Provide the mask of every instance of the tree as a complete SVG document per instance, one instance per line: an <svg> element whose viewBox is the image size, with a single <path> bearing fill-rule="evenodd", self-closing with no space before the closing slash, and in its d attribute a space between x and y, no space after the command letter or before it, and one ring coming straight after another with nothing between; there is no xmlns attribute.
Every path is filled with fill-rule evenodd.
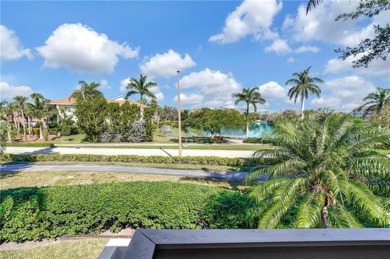
<svg viewBox="0 0 390 259"><path fill-rule="evenodd" d="M387 143L390 139L390 134L388 130L379 129L373 125L344 114L318 113L297 124L284 122L276 125L275 132L265 139L275 145L274 149L256 151L256 155L270 160L269 165L250 174L247 179L254 184L250 193L259 206L259 228L276 228L287 214L293 218L293 227L300 228L329 227L389 227L390 221L388 203L388 195L390 191L390 158L376 151L376 146L380 143ZM259 183L255 180L260 175L267 176L268 180Z"/></svg>
<svg viewBox="0 0 390 259"><path fill-rule="evenodd" d="M365 103L356 109L359 110L364 110L364 116L365 116L369 113L374 113L379 116L384 116L384 115L386 108L390 108L390 89L388 89L377 87L377 88L376 92L369 93L363 100Z"/></svg>
<svg viewBox="0 0 390 259"><path fill-rule="evenodd" d="M140 95L140 102L142 103L146 103L146 101L143 96L149 97L156 100L156 96L150 91L150 88L157 86L157 83L153 81L147 81L147 76L145 75L140 74L140 79L138 80L135 78L131 77L130 81L126 87L129 91L127 93L124 99L128 99L131 95L138 94Z"/></svg>
<svg viewBox="0 0 390 259"><path fill-rule="evenodd" d="M344 60L351 56L360 56L357 60L353 61L353 67L357 68L360 67L367 67L373 61L377 59L385 60L390 53L390 26L388 22L384 27L378 25L374 25L374 36L371 38L367 38L363 40L355 47L347 47L344 49L340 48L336 50L337 53L341 53L341 58ZM390 10L390 2L387 0L361 0L357 8L354 12L341 14L335 20L353 20L363 16L371 18L383 11ZM313 8L317 6L323 0L309 0L307 6L307 13Z"/></svg>
<svg viewBox="0 0 390 259"><path fill-rule="evenodd" d="M93 82L89 83L89 84L82 80L81 80L79 81L80 89L78 89L74 90L69 98L75 98L77 102L78 101L84 100L91 100L92 101L97 98L104 98L104 97L103 93L98 90L96 90L100 87L100 83Z"/></svg>
<svg viewBox="0 0 390 259"><path fill-rule="evenodd" d="M33 103L29 103L27 104L31 112L32 117L33 117L39 120L40 138L40 139L44 139L43 132L44 119L46 116L46 106L48 105L49 101L50 100L45 99L43 95L38 93L34 93L30 95L33 100Z"/></svg>
<svg viewBox="0 0 390 259"><path fill-rule="evenodd" d="M244 88L241 93L238 93L232 94L232 97L236 99L235 102L236 105L241 102L245 102L246 104L246 110L245 114L248 121L249 114L249 110L251 104L252 105L256 113L257 108L256 104L263 104L267 101L260 95L262 94L258 92L258 87L254 87L250 89ZM248 139L249 127L249 121L247 122L246 131L246 136Z"/></svg>
<svg viewBox="0 0 390 259"><path fill-rule="evenodd" d="M288 93L289 98L292 99L294 98L294 102L296 104L298 97L301 103L301 119L304 119L304 103L306 98L307 100L309 93L317 94L316 95L319 99L321 91L320 87L314 83L323 83L323 80L317 77L309 77L309 70L312 68L310 67L305 70L299 73L291 74L297 78L292 78L287 81L286 85L292 84L293 86Z"/></svg>
<svg viewBox="0 0 390 259"><path fill-rule="evenodd" d="M12 137L11 133L12 127L12 121L10 120L10 116L12 119L13 115L13 108L12 104L7 103L6 101L2 101L1 103L0 101L0 119L3 132L6 129L8 141L8 143L12 143ZM4 120L5 118L5 122Z"/></svg>
<svg viewBox="0 0 390 259"><path fill-rule="evenodd" d="M194 128L203 128L203 130L209 131L212 137L214 137L216 133L219 133L222 127L239 128L243 128L246 123L244 116L237 111L233 109L217 109L213 110L208 108L203 108L190 113L188 118L184 121L183 125L187 125Z"/></svg>
<svg viewBox="0 0 390 259"><path fill-rule="evenodd" d="M23 96L15 96L13 99L15 100L15 104L20 111L21 112L22 120L23 129L24 137L25 142L27 142L26 125L25 120L24 111L26 104L26 102L28 98Z"/></svg>

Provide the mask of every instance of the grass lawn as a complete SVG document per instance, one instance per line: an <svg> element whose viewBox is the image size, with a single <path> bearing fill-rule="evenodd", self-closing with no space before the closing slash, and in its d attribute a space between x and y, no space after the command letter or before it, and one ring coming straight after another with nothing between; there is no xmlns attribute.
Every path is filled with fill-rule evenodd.
<svg viewBox="0 0 390 259"><path fill-rule="evenodd" d="M64 241L58 241L53 244L41 245L43 246L28 248L19 248L12 250L0 250L0 258L9 259L21 258L38 259L50 259L54 258L59 259L68 259L72 258L77 259L81 258L86 259L94 259L98 257L107 243L109 239L105 238L101 238L97 239Z"/></svg>
<svg viewBox="0 0 390 259"><path fill-rule="evenodd" d="M238 183L230 183L222 181L194 178L179 176L150 175L148 174L135 174L111 172L72 172L66 171L60 172L40 171L38 172L23 172L1 173L0 178L1 182L0 186L0 190L3 190L22 187L31 187L54 186L75 185L92 184L116 182L147 181L160 181L196 183L198 184L214 186L227 188L238 187Z"/></svg>
<svg viewBox="0 0 390 259"><path fill-rule="evenodd" d="M81 141L85 138L85 134L77 134L79 135L63 136L52 141L53 144L79 144L83 142Z"/></svg>

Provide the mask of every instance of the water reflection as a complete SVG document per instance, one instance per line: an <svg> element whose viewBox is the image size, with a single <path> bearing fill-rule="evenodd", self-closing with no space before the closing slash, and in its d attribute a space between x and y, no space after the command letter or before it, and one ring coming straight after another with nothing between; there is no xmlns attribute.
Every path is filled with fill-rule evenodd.
<svg viewBox="0 0 390 259"><path fill-rule="evenodd" d="M262 123L253 123L249 125L249 137L261 137L273 130L273 126L272 124ZM238 138L246 138L246 133L245 128L241 129L237 129L225 127L222 127L221 131L217 134L225 137ZM204 132L204 136L209 137L211 134L208 132Z"/></svg>

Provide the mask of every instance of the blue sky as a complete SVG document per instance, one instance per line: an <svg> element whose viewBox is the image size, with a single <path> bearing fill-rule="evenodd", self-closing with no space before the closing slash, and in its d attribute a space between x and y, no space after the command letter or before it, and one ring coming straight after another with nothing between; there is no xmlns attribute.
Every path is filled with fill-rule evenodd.
<svg viewBox="0 0 390 259"><path fill-rule="evenodd" d="M353 46L373 34L373 25L388 23L389 12L380 14L372 19L360 19L356 21L335 22L334 18L339 14L356 8L357 1L326 1L307 15L305 11L306 1L253 0L249 1L200 1L196 2L182 1L62 1L58 2L42 1L1 1L1 100L11 100L14 95L29 95L34 92L42 93L48 99L67 98L77 86L79 80L100 82L102 91L108 99L126 94L123 88L129 77L138 77L141 72L160 85L153 90L160 105L175 106L177 97L176 80L176 70L180 69L181 97L184 108L211 107L235 107L231 94L239 92L244 88L259 86L260 91L267 100L267 104L258 108L269 112L287 109L299 109L299 105L288 100L286 93L290 87L284 85L293 72L298 72L312 65L311 74L326 80L321 86L323 91L321 98L309 98L306 103L307 108L326 107L348 111L360 104L362 99L377 86L388 88L390 79L390 62L378 60L372 63L369 68L352 69L352 59L342 61L334 51L337 47ZM138 101L138 95L131 98Z"/></svg>

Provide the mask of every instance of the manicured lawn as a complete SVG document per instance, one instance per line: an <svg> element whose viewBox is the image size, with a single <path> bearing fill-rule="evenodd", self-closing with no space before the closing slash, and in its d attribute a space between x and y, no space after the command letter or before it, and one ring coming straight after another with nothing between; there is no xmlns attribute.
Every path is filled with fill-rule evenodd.
<svg viewBox="0 0 390 259"><path fill-rule="evenodd" d="M77 144L81 143L84 138L85 138L85 134L77 134L79 135L63 136L52 141L52 143L57 144Z"/></svg>
<svg viewBox="0 0 390 259"><path fill-rule="evenodd" d="M0 189L1 190L23 187L61 186L72 185L95 184L117 182L149 181L160 181L197 183L198 184L229 188L233 185L223 181L218 181L194 178L190 178L179 176L147 175L149 174L134 174L111 172L70 172L68 171L58 172L40 171L38 172L27 172L5 173L0 173L0 178L1 182Z"/></svg>
<svg viewBox="0 0 390 259"><path fill-rule="evenodd" d="M100 239L83 240L67 241L59 241L58 243L46 245L38 247L30 248L21 248L13 250L6 250L0 251L0 258L9 259L21 258L38 259L70 259L72 258L77 259L81 258L86 259L94 259L98 257L109 240L106 238L102 238Z"/></svg>

